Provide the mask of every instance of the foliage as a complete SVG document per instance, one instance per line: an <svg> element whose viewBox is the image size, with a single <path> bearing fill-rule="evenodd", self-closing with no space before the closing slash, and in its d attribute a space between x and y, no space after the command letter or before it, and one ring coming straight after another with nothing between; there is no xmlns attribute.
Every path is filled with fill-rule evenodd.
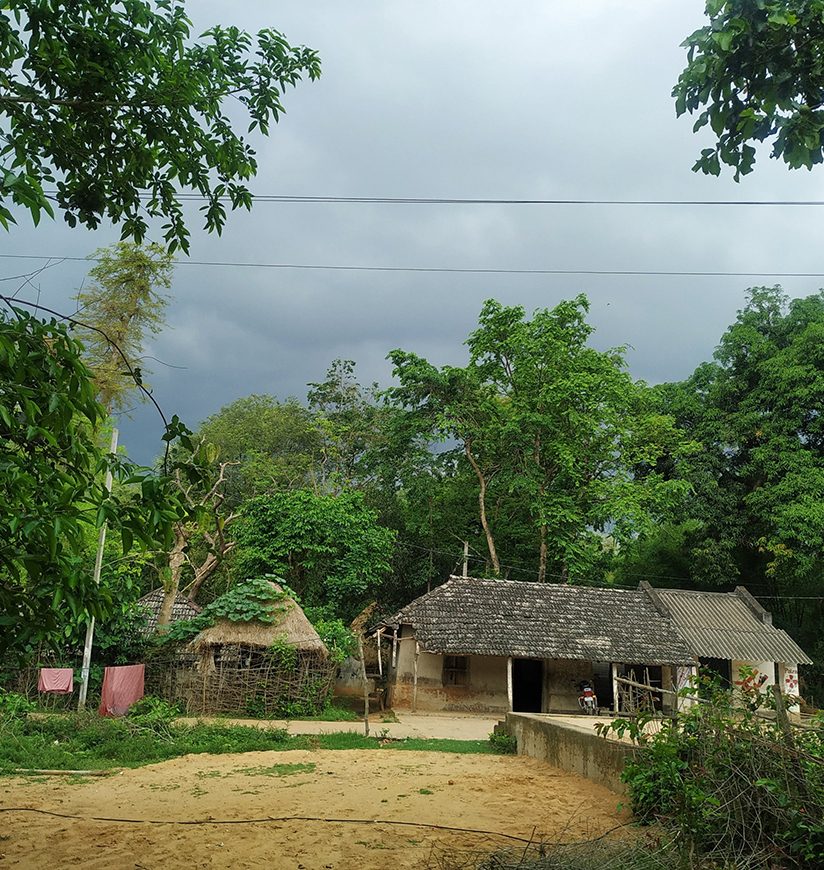
<svg viewBox="0 0 824 870"><path fill-rule="evenodd" d="M276 621L292 606L293 596L290 591L277 589L272 585L274 581L279 582L277 578L253 577L237 584L207 606L196 616L188 620L181 620L171 623L167 631L158 636L158 641L163 642L169 641L177 642L190 640L201 631L213 625L221 618L236 622L247 622L255 620L270 624Z"/></svg>
<svg viewBox="0 0 824 870"><path fill-rule="evenodd" d="M11 717L20 717L36 709L36 705L26 697L18 693L7 691L0 687L0 719Z"/></svg>
<svg viewBox="0 0 824 870"><path fill-rule="evenodd" d="M694 447L682 441L671 417L655 412L645 385L633 382L626 372L622 347L601 353L587 344L593 330L586 322L587 300L582 295L551 310L538 310L527 320L524 309L488 300L481 311L479 326L468 338L469 366L437 368L414 354L394 350L390 356L401 385L390 393L432 437L458 440L478 482L479 519L484 530L493 573L501 573L490 510L494 497L514 496L525 509L538 556L537 580L545 580L552 571L563 579L587 577L600 556L605 530L617 541L627 541L668 514L686 491L680 480L663 478L656 465L665 454L679 458Z"/></svg>
<svg viewBox="0 0 824 870"><path fill-rule="evenodd" d="M225 222L227 199L232 208L251 207L252 197L244 183L258 171L254 150L233 128L227 106L242 106L251 121L249 128L265 135L283 112L282 95L305 74L314 81L321 71L315 51L292 47L276 30L261 30L255 37L235 27L214 26L191 43L191 23L180 0L85 0L68 4L8 0L0 12L0 64L3 70L0 110L5 118L0 181L0 221L5 227L14 220L7 201L28 208L36 224L43 213L55 214L43 185L55 185L57 206L69 224L96 228L104 217L122 225L122 237L141 241L147 230L147 216L165 218L164 237L170 248L188 250L188 235L178 194L181 187L202 195L205 229L220 232Z"/></svg>
<svg viewBox="0 0 824 870"><path fill-rule="evenodd" d="M652 574L673 574L703 588L733 585L741 578L774 612L778 623L791 632L810 653L820 639L822 573L824 565L824 421L819 409L824 408L824 292L790 301L779 287L759 287L750 289L746 304L719 342L714 362L702 364L686 382L656 387L660 410L673 416L688 436L702 443L703 450L682 463L677 472L689 481L694 495L680 507L682 554L677 571L668 570L666 563L645 562ZM660 540L665 529L646 536L646 542ZM646 550L662 548L644 543Z"/></svg>
<svg viewBox="0 0 824 870"><path fill-rule="evenodd" d="M695 856L695 866L769 866L815 868L824 860L824 730L817 728L788 735L775 720L768 719L756 712L766 699L757 687L750 686L750 696L744 704L733 703L729 695L714 690L708 702L694 705L675 723L665 722L660 731L641 742L635 755L627 760L624 775L635 816L644 823L657 823L670 832L682 855ZM614 722L610 726L617 731L631 723Z"/></svg>
<svg viewBox="0 0 824 870"><path fill-rule="evenodd" d="M85 551L88 530L105 522L120 535L125 553L136 540L151 551L169 540L174 522L186 515L186 507L176 498L169 478L138 467L99 448L92 434L104 418L105 410L95 399L90 373L82 361L80 346L57 321L42 322L16 309L0 320L0 496L0 652L12 647L19 650L72 633L72 625L89 613L104 619L111 604L110 590L88 583L87 566L78 565L78 557ZM163 439L189 441L189 432L175 416ZM108 493L104 486L104 473L109 468L121 484ZM194 463L186 466L185 473L196 479L201 472Z"/></svg>
<svg viewBox="0 0 824 870"><path fill-rule="evenodd" d="M340 618L313 618L312 608L306 608L306 614L329 652L331 661L336 664L340 664L348 657L358 655L358 646L357 639L354 633Z"/></svg>
<svg viewBox="0 0 824 870"><path fill-rule="evenodd" d="M735 170L735 180L752 171L757 156L753 142L772 141L772 157L783 160L790 168L811 167L824 161L824 65L820 62L824 36L824 1L812 0L707 0L705 9L710 23L691 34L683 44L687 49L687 65L673 90L677 115L698 113L694 132L708 124L717 140L715 146L703 149L693 170L719 176L722 162Z"/></svg>
<svg viewBox="0 0 824 870"><path fill-rule="evenodd" d="M99 401L108 409L122 408L127 394L135 388L135 379L126 369L126 362L141 381L145 369L141 355L147 333L156 334L163 327L166 298L160 291L170 288L173 257L159 244L138 245L122 242L114 246L97 250L90 258L98 261L89 272L90 285L78 292L77 302L84 326L80 326L76 333L85 347L84 360L92 371Z"/></svg>
<svg viewBox="0 0 824 870"><path fill-rule="evenodd" d="M310 485L320 472L321 431L311 412L292 399L282 402L267 395L252 395L234 401L204 421L199 431L199 436L216 448L220 460L237 463L227 470L226 498L228 507L235 508L246 499L287 489L303 488Z"/></svg>
<svg viewBox="0 0 824 870"><path fill-rule="evenodd" d="M341 616L352 617L361 609L383 575L388 571L394 537L393 532L378 525L376 514L366 506L361 493L344 492L337 496L323 496L307 491L295 491L251 499L244 504L236 533L238 545L234 569L242 576L272 574L282 577L306 603L313 606L331 604Z"/></svg>
<svg viewBox="0 0 824 870"><path fill-rule="evenodd" d="M495 751L501 754L517 754L517 740L515 736L504 733L492 732L489 736L489 740L490 744Z"/></svg>
<svg viewBox="0 0 824 870"><path fill-rule="evenodd" d="M173 736L170 730L176 718L180 717L180 710L175 706L161 699L150 696L145 696L129 708L126 721L130 727L147 730L158 736L168 738Z"/></svg>

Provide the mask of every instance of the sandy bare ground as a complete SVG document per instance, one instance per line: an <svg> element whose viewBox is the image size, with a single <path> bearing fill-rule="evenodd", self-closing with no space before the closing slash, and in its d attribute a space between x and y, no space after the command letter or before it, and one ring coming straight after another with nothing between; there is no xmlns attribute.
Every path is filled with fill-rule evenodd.
<svg viewBox="0 0 824 870"><path fill-rule="evenodd" d="M617 812L618 796L582 778L556 770L532 758L381 750L319 751L297 750L214 756L196 755L78 783L56 777L44 779L3 778L0 806L36 808L85 817L81 820L21 812L0 812L0 866L55 869L70 866L156 870L163 868L296 868L333 870L426 867L430 856L448 846L466 849L518 845L504 839L475 834L456 834L425 827L298 820L229 824L216 821L295 816L416 822L486 830L529 837L534 833L565 842L596 836L627 820ZM90 816L153 820L144 824L89 820ZM206 820L198 825L169 824L169 821Z"/></svg>

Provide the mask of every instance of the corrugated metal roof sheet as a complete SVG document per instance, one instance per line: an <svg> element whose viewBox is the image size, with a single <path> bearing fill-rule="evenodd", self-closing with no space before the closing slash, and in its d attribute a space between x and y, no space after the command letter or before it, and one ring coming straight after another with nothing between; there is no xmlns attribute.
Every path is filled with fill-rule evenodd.
<svg viewBox="0 0 824 870"><path fill-rule="evenodd" d="M654 593L663 603L674 626L696 656L726 659L810 664L811 660L786 632L776 628L759 618L744 598L737 593L702 592L665 589L655 589Z"/></svg>
<svg viewBox="0 0 824 870"><path fill-rule="evenodd" d="M425 650L435 653L459 655L469 654L654 664L687 664L693 661L690 650L642 591L453 577L445 584L412 602L386 623L390 625L408 624L414 627L417 638Z"/></svg>

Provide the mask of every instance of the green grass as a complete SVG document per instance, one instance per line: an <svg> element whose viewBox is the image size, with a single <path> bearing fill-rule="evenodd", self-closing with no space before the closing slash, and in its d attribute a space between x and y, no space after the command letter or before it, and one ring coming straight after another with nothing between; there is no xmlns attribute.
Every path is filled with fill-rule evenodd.
<svg viewBox="0 0 824 870"><path fill-rule="evenodd" d="M307 736L290 736L282 729L264 729L253 727L196 724L169 728L157 732L136 726L127 720L105 719L89 714L58 714L33 718L0 718L0 774L15 769L42 769L83 770L134 767L155 763L188 754L220 754L259 751L368 749L373 750L407 750L486 754L496 752L489 742L440 739L383 740L352 733L336 733Z"/></svg>

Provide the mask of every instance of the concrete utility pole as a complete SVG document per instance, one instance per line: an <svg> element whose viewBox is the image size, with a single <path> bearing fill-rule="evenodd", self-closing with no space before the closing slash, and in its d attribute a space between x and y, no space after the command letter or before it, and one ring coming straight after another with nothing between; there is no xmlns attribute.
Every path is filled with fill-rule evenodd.
<svg viewBox="0 0 824 870"><path fill-rule="evenodd" d="M468 568L469 546L469 542L464 540L463 557L463 562L462 577L467 579L468 575Z"/></svg>
<svg viewBox="0 0 824 870"><path fill-rule="evenodd" d="M81 682L78 701L78 710L82 711L85 707L88 689L90 664L94 633L95 619L93 615L89 618L86 632L81 673ZM104 548L106 536L107 526L104 521L99 532L93 579L96 586L100 584ZM110 445L110 454L115 454L117 450L118 438L118 429L113 427ZM111 493L112 485L112 473L110 468L106 474L104 486L107 493Z"/></svg>

